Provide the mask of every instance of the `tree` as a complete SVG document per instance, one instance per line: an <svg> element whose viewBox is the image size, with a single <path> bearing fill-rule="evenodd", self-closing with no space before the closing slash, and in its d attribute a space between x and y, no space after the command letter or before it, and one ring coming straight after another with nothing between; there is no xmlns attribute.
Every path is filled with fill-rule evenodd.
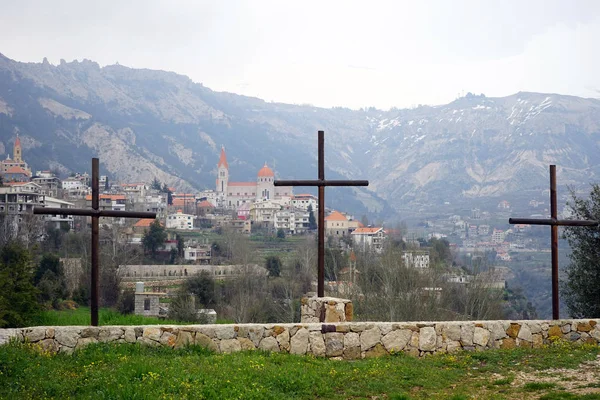
<svg viewBox="0 0 600 400"><path fill-rule="evenodd" d="M208 271L203 271L198 275L193 277L185 281L184 286L185 291L195 295L199 306L208 307L214 307L216 303L215 288L215 283L211 275Z"/></svg>
<svg viewBox="0 0 600 400"><path fill-rule="evenodd" d="M39 298L42 303L48 303L57 306L56 302L60 299L64 299L67 294L66 283L59 257L53 254L45 254L38 265L34 278L34 282L39 292Z"/></svg>
<svg viewBox="0 0 600 400"><path fill-rule="evenodd" d="M167 237L167 234L159 221L155 220L150 226L149 230L145 232L142 241L145 250L151 253L152 257L156 258L159 247L163 245Z"/></svg>
<svg viewBox="0 0 600 400"><path fill-rule="evenodd" d="M184 248L185 242L182 236L178 234L176 235L177 245L177 253L178 257L183 258L185 254L184 253Z"/></svg>
<svg viewBox="0 0 600 400"><path fill-rule="evenodd" d="M307 211L309 212L309 218L308 225L309 230L312 230L317 229L317 225L315 217L313 210L312 205L309 204Z"/></svg>
<svg viewBox="0 0 600 400"><path fill-rule="evenodd" d="M281 261L279 257L277 256L268 256L266 259L265 266L268 272L270 277L277 277L280 275L281 267Z"/></svg>
<svg viewBox="0 0 600 400"><path fill-rule="evenodd" d="M29 252L22 246L13 242L6 245L0 252L0 328L25 326L30 323L40 309L37 300L37 291L33 284L33 268Z"/></svg>
<svg viewBox="0 0 600 400"><path fill-rule="evenodd" d="M160 181L155 177L151 184L151 189L152 189L156 190L161 191L162 187Z"/></svg>
<svg viewBox="0 0 600 400"><path fill-rule="evenodd" d="M573 318L596 318L600 317L600 267L600 229L596 227L565 227L565 235L572 250L570 257L571 261L566 270L566 280L562 282L562 294ZM588 199L579 198L572 192L572 201L567 204L573 213L572 218L582 220L600 220L600 184L594 184Z"/></svg>
<svg viewBox="0 0 600 400"><path fill-rule="evenodd" d="M285 239L286 235L284 230L281 228L280 227L277 231L277 238L280 239Z"/></svg>
<svg viewBox="0 0 600 400"><path fill-rule="evenodd" d="M167 193L167 201L168 205L173 205L172 192L168 187L166 183L164 183L160 191L162 192L160 193Z"/></svg>

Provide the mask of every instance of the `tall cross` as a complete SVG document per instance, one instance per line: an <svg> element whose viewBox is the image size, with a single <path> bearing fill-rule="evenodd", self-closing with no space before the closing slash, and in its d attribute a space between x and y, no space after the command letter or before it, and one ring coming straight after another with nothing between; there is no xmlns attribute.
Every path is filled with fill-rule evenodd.
<svg viewBox="0 0 600 400"><path fill-rule="evenodd" d="M92 158L92 209L39 208L34 206L33 214L56 215L62 215L67 216L71 215L82 216L91 216L92 222L91 249L91 326L98 326L99 268L99 217L143 218L156 219L156 213L152 212L139 212L108 210L99 210L99 158Z"/></svg>
<svg viewBox="0 0 600 400"><path fill-rule="evenodd" d="M324 297L324 277L325 255L325 200L324 189L328 186L369 186L368 180L325 180L324 141L324 131L318 131L318 180L274 180L274 186L318 186L318 288L317 293L318 297Z"/></svg>
<svg viewBox="0 0 600 400"><path fill-rule="evenodd" d="M557 214L556 165L550 165L550 195L551 219L538 219L516 218L510 218L508 223L513 224L546 225L551 226L551 247L552 269L552 318L555 320L559 319L559 281L558 258L558 226L572 226L583 227L598 226L600 222L591 220L558 220Z"/></svg>

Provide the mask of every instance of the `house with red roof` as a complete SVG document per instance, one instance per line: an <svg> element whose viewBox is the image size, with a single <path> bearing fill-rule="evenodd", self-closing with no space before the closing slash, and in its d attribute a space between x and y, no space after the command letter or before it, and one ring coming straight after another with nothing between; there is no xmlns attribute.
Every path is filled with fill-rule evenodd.
<svg viewBox="0 0 600 400"><path fill-rule="evenodd" d="M381 227L361 227L354 230L351 234L355 247L360 249L364 251L371 250L378 252L381 252L383 249L385 238L385 230Z"/></svg>
<svg viewBox="0 0 600 400"><path fill-rule="evenodd" d="M329 215L325 217L325 227L326 235L330 236L339 237L345 236L349 234L349 221L347 217L338 211L332 211Z"/></svg>

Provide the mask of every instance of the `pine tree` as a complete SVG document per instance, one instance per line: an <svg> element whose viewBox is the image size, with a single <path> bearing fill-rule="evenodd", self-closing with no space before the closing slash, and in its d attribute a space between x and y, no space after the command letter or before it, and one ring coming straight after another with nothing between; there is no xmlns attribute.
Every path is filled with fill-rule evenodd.
<svg viewBox="0 0 600 400"><path fill-rule="evenodd" d="M570 257L571 261L566 271L567 279L562 282L562 294L572 316L576 318L600 318L600 229L596 227L565 227L565 235L572 250ZM572 200L569 204L573 213L572 219L589 220L600 220L600 185L594 184L589 199L578 198L572 192Z"/></svg>
<svg viewBox="0 0 600 400"><path fill-rule="evenodd" d="M163 245L167 237L167 233L158 220L155 220L150 226L149 230L144 234L142 241L145 250L149 252L154 259L156 257L159 247Z"/></svg>
<svg viewBox="0 0 600 400"><path fill-rule="evenodd" d="M307 211L309 212L309 215L308 228L311 230L317 229L317 225L313 210L312 205L309 204Z"/></svg>
<svg viewBox="0 0 600 400"><path fill-rule="evenodd" d="M29 253L25 248L18 244L14 243L9 243L0 252L0 328L25 326L33 322L31 321L39 311L39 307L37 299L37 291L33 284L34 270Z"/></svg>

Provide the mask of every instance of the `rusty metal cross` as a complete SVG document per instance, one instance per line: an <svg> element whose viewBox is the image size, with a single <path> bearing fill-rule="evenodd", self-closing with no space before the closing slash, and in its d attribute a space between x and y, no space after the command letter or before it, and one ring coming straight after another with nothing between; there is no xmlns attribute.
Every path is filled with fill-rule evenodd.
<svg viewBox="0 0 600 400"><path fill-rule="evenodd" d="M550 165L550 195L551 219L538 219L516 218L510 218L508 223L513 224L546 225L551 226L551 246L552 268L552 318L555 320L559 319L559 281L558 258L558 226L570 226L585 227L598 226L600 222L591 220L558 220L557 214L556 165Z"/></svg>
<svg viewBox="0 0 600 400"><path fill-rule="evenodd" d="M33 214L56 215L90 216L92 220L91 253L91 326L98 326L99 268L99 217L139 218L145 218L156 219L156 213L152 212L138 212L107 210L99 210L99 158L92 158L92 209L39 208L35 206Z"/></svg>
<svg viewBox="0 0 600 400"><path fill-rule="evenodd" d="M318 186L318 280L317 295L324 298L324 277L325 255L325 202L324 189L328 186L369 186L368 180L325 180L324 141L324 131L318 131L318 180L275 180L274 186Z"/></svg>

